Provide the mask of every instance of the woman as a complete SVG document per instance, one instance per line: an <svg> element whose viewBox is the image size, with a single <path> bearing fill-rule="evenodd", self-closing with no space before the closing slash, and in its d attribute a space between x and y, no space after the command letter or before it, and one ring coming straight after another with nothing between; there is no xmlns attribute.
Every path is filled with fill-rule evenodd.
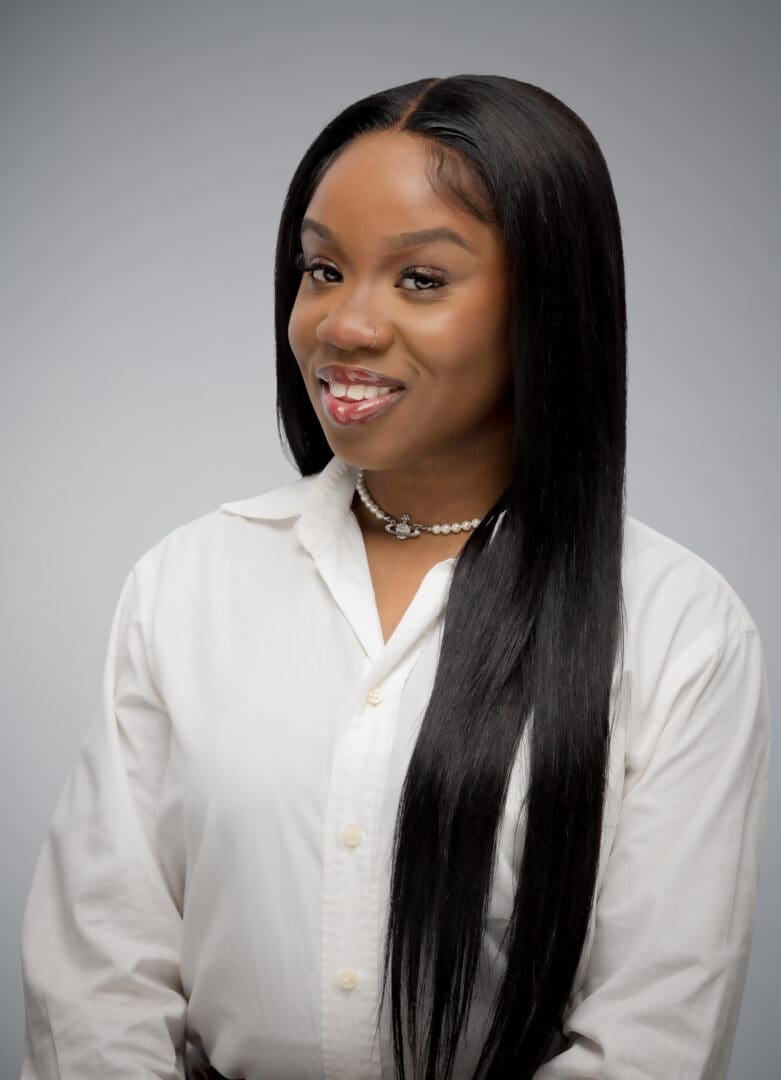
<svg viewBox="0 0 781 1080"><path fill-rule="evenodd" d="M505 77L466 75L403 84L352 104L324 128L295 170L282 213L275 264L278 401L282 432L302 479L218 509L172 531L138 560L123 586L109 640L102 706L56 809L32 882L22 937L27 1019L23 1080L206 1076L260 1078L501 1077L715 1080L726 1075L752 939L767 774L770 715L763 652L755 623L729 583L702 558L625 513L626 345L624 276L619 218L604 156L583 121L547 91Z"/></svg>

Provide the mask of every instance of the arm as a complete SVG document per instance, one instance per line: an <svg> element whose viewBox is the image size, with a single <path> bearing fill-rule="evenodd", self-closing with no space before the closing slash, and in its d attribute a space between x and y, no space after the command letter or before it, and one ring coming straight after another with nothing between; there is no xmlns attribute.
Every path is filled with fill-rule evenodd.
<svg viewBox="0 0 781 1080"><path fill-rule="evenodd" d="M758 631L745 628L719 640L713 630L701 635L666 672L654 696L660 721L652 752L628 769L621 813L602 888L597 899L594 937L585 982L563 1026L571 1045L536 1071L536 1080L725 1080L751 950L758 878L758 866L766 805L770 723L766 673Z"/></svg>
<svg viewBox="0 0 781 1080"><path fill-rule="evenodd" d="M31 882L22 930L22 969L26 1015L22 1080L182 1079L186 1003L179 977L181 914L156 847L156 808L168 757L171 724L154 684L148 655L137 563L125 581L112 622L103 680L102 706L93 719L79 757L56 806Z"/></svg>

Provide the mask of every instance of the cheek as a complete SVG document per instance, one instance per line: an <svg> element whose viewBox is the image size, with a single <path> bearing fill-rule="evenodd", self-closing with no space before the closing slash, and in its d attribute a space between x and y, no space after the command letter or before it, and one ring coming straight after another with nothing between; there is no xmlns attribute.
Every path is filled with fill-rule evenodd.
<svg viewBox="0 0 781 1080"><path fill-rule="evenodd" d="M291 312L288 324L288 341L291 349L299 361L310 352L313 335L312 319L307 316L306 306L297 297Z"/></svg>
<svg viewBox="0 0 781 1080"><path fill-rule="evenodd" d="M421 312L418 317L411 317L399 327L411 354L425 371L434 376L451 372L455 373L472 351L474 332L463 310L451 304L444 304L440 307L431 307Z"/></svg>
<svg viewBox="0 0 781 1080"><path fill-rule="evenodd" d="M430 359L432 368L438 373L449 374L456 381L461 377L472 380L478 370L487 382L499 377L509 361L509 320L505 308L497 304L494 296L473 293L468 302L443 305L440 310L427 312L426 317L418 321L413 332L417 350Z"/></svg>
<svg viewBox="0 0 781 1080"><path fill-rule="evenodd" d="M456 432L466 429L494 414L499 403L504 401L512 382L509 335L509 321L504 307L496 303L496 298L486 294L472 297L469 303L445 313L426 327L426 354L429 358L429 390L421 420L434 428Z"/></svg>

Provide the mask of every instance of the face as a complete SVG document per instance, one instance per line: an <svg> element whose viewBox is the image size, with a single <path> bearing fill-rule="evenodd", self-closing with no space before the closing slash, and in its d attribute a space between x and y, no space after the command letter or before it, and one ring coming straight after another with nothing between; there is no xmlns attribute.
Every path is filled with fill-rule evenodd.
<svg viewBox="0 0 781 1080"><path fill-rule="evenodd" d="M307 207L301 237L304 269L289 323L288 339L329 445L345 462L373 470L439 465L449 468L494 451L501 440L504 447L511 422L509 333L510 291L500 230L447 203L427 180L425 146L410 134L372 133L356 138L328 168ZM317 370L331 364L343 385L372 378L346 369L364 368L388 382L401 381L406 388L372 418L344 424L329 413ZM450 230L461 242L443 235L421 241L411 237L393 242L399 234L434 229ZM349 398L331 403L342 419L362 410Z"/></svg>

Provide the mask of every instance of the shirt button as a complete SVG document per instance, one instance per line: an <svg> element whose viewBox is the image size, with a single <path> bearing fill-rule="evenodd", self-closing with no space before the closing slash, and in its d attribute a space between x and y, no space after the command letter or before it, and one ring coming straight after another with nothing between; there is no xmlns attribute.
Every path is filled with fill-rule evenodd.
<svg viewBox="0 0 781 1080"><path fill-rule="evenodd" d="M338 980L339 984L343 989L350 990L354 989L358 981L357 973L353 969L345 968L340 971L338 975Z"/></svg>
<svg viewBox="0 0 781 1080"><path fill-rule="evenodd" d="M360 826L353 824L349 824L343 827L341 835L344 844L350 847L354 847L360 843L362 838L362 830Z"/></svg>
<svg viewBox="0 0 781 1080"><path fill-rule="evenodd" d="M369 704L374 705L380 704L383 700L384 696L382 690L378 687L373 687L369 692L366 699Z"/></svg>

